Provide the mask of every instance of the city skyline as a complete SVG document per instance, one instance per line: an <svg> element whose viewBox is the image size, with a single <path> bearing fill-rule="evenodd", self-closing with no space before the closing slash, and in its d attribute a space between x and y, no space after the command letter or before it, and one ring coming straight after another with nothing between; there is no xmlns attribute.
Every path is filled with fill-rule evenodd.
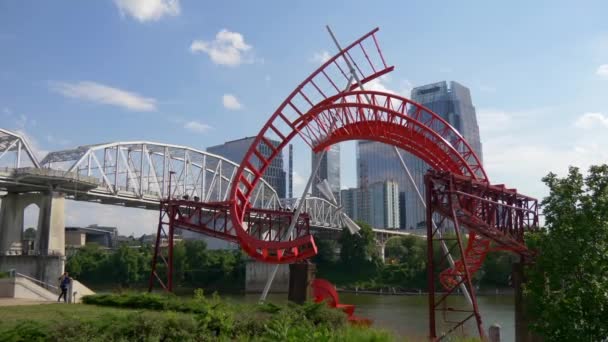
<svg viewBox="0 0 608 342"><path fill-rule="evenodd" d="M148 13L136 7L125 9L108 0L91 4L61 2L45 3L23 1L2 3L0 14L0 43L4 52L0 57L0 126L24 134L41 156L47 151L109 141L151 140L203 149L239 137L255 135L288 92L335 50L323 26L329 23L344 44L377 25L387 61L398 66L393 75L374 81L370 88L405 94L414 86L451 78L469 86L475 95L483 147L484 163L492 182L514 184L524 193L541 198L548 192L540 179L550 171L564 174L569 164L584 168L608 160L608 153L600 147L607 144L608 109L608 27L603 17L608 5L600 2L585 7L564 2L546 6L526 3L527 12L523 13L515 5L478 2L469 6L395 3L395 12L371 7L362 2L323 4L328 11L317 13L320 2L293 5L279 4L266 11L253 4L208 4L177 1L178 7L160 7ZM153 230L156 213L70 202L67 225L94 223L120 226L121 217L130 216L143 233ZM294 195L299 195L310 170L309 149L303 144L294 145ZM345 188L356 186L354 142L341 144L341 186ZM574 16L587 19L566 29L563 23ZM405 27L399 12L416 13ZM536 52L532 59L521 50ZM556 69L564 79L556 79Z"/></svg>

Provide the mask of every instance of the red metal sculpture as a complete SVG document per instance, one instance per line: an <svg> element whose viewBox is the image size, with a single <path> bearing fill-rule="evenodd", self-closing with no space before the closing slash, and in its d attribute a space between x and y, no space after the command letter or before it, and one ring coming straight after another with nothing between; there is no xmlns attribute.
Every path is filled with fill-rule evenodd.
<svg viewBox="0 0 608 342"><path fill-rule="evenodd" d="M314 301L317 303L326 302L328 306L341 310L346 314L348 319L353 324L362 325L371 326L372 321L368 319L359 317L354 315L355 306L353 305L339 303L339 298L336 290L333 284L324 279L317 278L312 281L311 286L313 290Z"/></svg>
<svg viewBox="0 0 608 342"><path fill-rule="evenodd" d="M427 216L429 249L430 337L436 339L435 310L445 313L470 312L447 307L445 298L455 293L457 286L464 283L471 295L473 307L470 315L458 318L448 330L454 330L474 316L481 337L483 333L471 278L480 267L493 242L500 248L510 250L525 256L530 254L523 244L523 230L536 224L536 202L503 187L489 185L487 176L479 159L464 138L442 118L423 106L395 94L358 89L359 85L363 85L393 70L385 61L375 36L379 29L374 29L335 55L314 72L289 95L265 124L246 153L234 177L228 203L207 204L167 199L162 204L155 258L164 260L159 250L159 243L167 225L168 237L172 240L173 228L177 226L239 243L252 258L267 263L290 263L308 258L316 254L316 245L308 230L308 222L303 215L298 221L294 235L281 242L281 231L273 235L261 235L266 231L278 228L272 222L279 222L283 230L288 226L291 212L277 211L258 211L250 206L254 191L272 161L293 138L299 136L317 153L336 143L349 140L372 140L390 144L413 154L425 161L431 168L445 173L427 175ZM433 242L445 240L437 233L448 219L454 223L456 235L454 246L458 247L460 259L440 273L438 279L446 292L435 302L435 265L440 265L445 258L435 262L432 250ZM210 228L206 220L220 217L231 220L230 228ZM168 261L168 287L163 283L154 267L150 282L150 289L156 277L170 291L172 266ZM463 247L460 227L469 229L467 247ZM430 223L434 217L440 219L436 228ZM270 156L262 152L263 144L271 152ZM258 229L260 219L269 225ZM169 262L172 254L170 246L168 254ZM527 221L521 221L522 214Z"/></svg>

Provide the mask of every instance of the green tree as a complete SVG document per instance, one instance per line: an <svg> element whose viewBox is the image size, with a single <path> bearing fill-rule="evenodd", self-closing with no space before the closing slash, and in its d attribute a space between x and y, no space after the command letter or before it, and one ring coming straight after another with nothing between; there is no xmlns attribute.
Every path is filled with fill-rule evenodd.
<svg viewBox="0 0 608 342"><path fill-rule="evenodd" d="M109 257L107 252L101 249L99 245L93 243L87 245L80 249L73 255L67 259L66 265L66 269L70 274L71 276L81 280L86 283L102 283L111 281L108 277L109 271L111 268L109 264Z"/></svg>
<svg viewBox="0 0 608 342"><path fill-rule="evenodd" d="M481 283L484 284L497 287L506 287L510 285L510 279L512 271L512 266L513 262L516 257L513 253L505 251L496 251L488 254L482 266L482 270L478 273Z"/></svg>
<svg viewBox="0 0 608 342"><path fill-rule="evenodd" d="M384 283L405 287L418 288L424 287L426 283L426 261L427 257L426 250L426 240L419 237L411 236L404 236L402 237L396 237L389 240L385 248L385 253L388 264L383 268L381 278Z"/></svg>
<svg viewBox="0 0 608 342"><path fill-rule="evenodd" d="M528 280L525 287L525 295L530 312L535 320L531 327L551 341L600 341L608 338L608 165L591 166L587 178L581 174L578 168L571 167L567 176L562 179L551 173L542 180L549 187L550 193L542 202L547 229L532 237L539 252L534 264L527 271Z"/></svg>
<svg viewBox="0 0 608 342"><path fill-rule="evenodd" d="M144 260L140 256L139 251L123 244L118 249L111 257L112 272L113 280L124 286L128 287L142 281L142 274L141 270L144 266L143 264Z"/></svg>
<svg viewBox="0 0 608 342"><path fill-rule="evenodd" d="M30 227L26 229L23 234L24 240L30 240L28 241L34 240L36 239L36 235L37 231L35 228L31 227Z"/></svg>
<svg viewBox="0 0 608 342"><path fill-rule="evenodd" d="M345 265L351 265L355 267L359 264L370 262L376 255L375 244L373 232L371 226L363 222L356 222L361 228L358 234L351 234L347 228L343 228L339 241L341 246L340 257L341 262Z"/></svg>
<svg viewBox="0 0 608 342"><path fill-rule="evenodd" d="M317 266L332 264L336 262L336 258L335 251L337 245L335 240L329 239L319 239L315 238L315 242L317 246L318 251L317 255L313 258L313 262L317 264Z"/></svg>

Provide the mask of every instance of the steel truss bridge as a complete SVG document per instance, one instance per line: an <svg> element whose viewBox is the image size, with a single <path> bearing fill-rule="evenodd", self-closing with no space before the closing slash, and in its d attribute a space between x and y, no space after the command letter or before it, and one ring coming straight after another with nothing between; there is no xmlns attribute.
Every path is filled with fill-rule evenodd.
<svg viewBox="0 0 608 342"><path fill-rule="evenodd" d="M143 141L109 143L81 146L73 149L51 152L39 162L27 140L17 133L0 129L0 190L15 192L40 191L50 190L65 193L66 197L74 200L155 210L159 210L159 203L168 197L180 199L196 199L202 203L217 203L226 202L239 165L220 156L187 147ZM343 226L339 210L336 206L324 199L316 197L306 197L305 202L305 212L312 227L318 230L341 230ZM279 199L276 191L263 178L257 185L251 200L252 208L267 210L292 210L301 199ZM410 235L404 232L376 229L376 234L380 240L397 235ZM246 177L253 178L252 172L245 169Z"/></svg>

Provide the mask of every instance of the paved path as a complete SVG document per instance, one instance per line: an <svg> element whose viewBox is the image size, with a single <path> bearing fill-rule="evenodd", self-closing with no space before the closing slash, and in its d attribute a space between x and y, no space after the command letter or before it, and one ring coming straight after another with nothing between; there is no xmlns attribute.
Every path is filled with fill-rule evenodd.
<svg viewBox="0 0 608 342"><path fill-rule="evenodd" d="M55 302L52 301L40 301L27 299L13 298L0 298L0 307L6 306L27 305L51 304Z"/></svg>

